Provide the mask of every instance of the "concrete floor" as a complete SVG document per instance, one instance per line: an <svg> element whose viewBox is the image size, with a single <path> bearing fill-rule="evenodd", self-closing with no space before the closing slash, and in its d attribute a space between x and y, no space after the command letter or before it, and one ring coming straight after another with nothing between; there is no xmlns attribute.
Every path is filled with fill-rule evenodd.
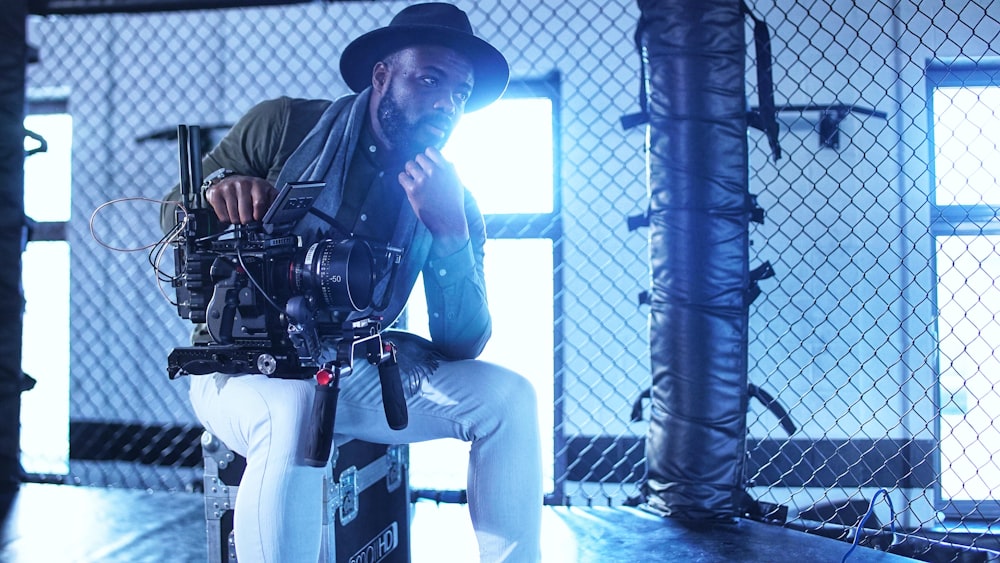
<svg viewBox="0 0 1000 563"><path fill-rule="evenodd" d="M25 483L15 495L3 527L0 563L94 562L202 562L207 561L203 495L196 493L174 493ZM686 525L630 507L602 508L546 507L543 516L543 562L548 563L582 563L671 561L777 563L785 561L800 563L840 562L851 546L847 543L748 520L730 524ZM475 541L465 505L419 501L412 505L410 554L413 563L468 562L476 561ZM847 559L852 562L898 562L914 560L859 546Z"/></svg>

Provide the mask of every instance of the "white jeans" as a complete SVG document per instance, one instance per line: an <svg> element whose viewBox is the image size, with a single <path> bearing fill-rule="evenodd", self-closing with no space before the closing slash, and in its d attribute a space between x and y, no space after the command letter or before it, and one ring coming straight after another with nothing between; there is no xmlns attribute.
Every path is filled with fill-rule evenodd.
<svg viewBox="0 0 1000 563"><path fill-rule="evenodd" d="M471 442L468 479L469 507L483 562L534 562L540 559L540 529L542 494L540 441L534 389L526 379L508 369L478 360L443 362L408 400L409 427L399 432L389 428L384 416L377 370L362 360L351 375L342 379L336 419L336 434L378 443L399 444L442 438L456 438ZM234 451L246 457L247 467L240 484L235 505L234 528L237 556L241 563L261 561L284 563L318 561L322 520L322 469L304 465L300 439L308 423L315 381L274 379L259 375L228 376L216 374L191 377L190 395L194 410L205 427Z"/></svg>

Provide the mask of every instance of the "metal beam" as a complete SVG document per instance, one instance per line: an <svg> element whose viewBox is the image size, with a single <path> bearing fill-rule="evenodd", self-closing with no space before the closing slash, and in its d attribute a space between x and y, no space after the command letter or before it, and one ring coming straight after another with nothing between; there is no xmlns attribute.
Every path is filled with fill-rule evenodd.
<svg viewBox="0 0 1000 563"><path fill-rule="evenodd" d="M31 0L28 4L30 13L38 15L69 15L127 13L148 13L193 10L205 10L300 4L325 2L330 3L344 0L259 0L251 1L229 0L63 0Z"/></svg>

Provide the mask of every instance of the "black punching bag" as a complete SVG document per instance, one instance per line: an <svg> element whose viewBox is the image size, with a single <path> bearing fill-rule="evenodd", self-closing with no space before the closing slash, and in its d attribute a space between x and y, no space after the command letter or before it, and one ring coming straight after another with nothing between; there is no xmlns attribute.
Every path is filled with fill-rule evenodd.
<svg viewBox="0 0 1000 563"><path fill-rule="evenodd" d="M648 135L649 245L651 276L650 304L651 420L647 441L646 506L664 515L688 520L730 520L736 518L743 489L747 402L747 318L745 298L749 284L748 263L747 112L745 96L745 32L740 0L640 0L641 18L637 32L648 74Z"/></svg>

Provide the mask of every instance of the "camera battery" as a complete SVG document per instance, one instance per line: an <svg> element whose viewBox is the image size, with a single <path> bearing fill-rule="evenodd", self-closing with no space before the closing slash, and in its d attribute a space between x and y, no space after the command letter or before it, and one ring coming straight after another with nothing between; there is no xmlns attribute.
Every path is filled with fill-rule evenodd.
<svg viewBox="0 0 1000 563"><path fill-rule="evenodd" d="M320 562L339 563L410 563L409 525L408 446L376 444L355 439L336 445L331 462L327 467L322 489L323 519ZM208 563L237 562L233 537L233 507L246 462L244 458L232 451L212 434L205 432L202 437L205 471L204 477Z"/></svg>

